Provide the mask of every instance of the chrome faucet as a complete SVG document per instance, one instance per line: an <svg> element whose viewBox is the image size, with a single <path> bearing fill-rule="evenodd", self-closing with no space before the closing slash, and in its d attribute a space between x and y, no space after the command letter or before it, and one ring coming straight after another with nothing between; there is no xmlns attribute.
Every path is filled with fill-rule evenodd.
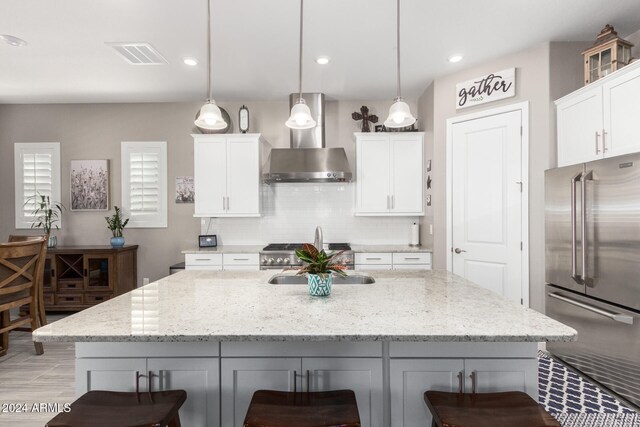
<svg viewBox="0 0 640 427"><path fill-rule="evenodd" d="M319 250L321 251L323 248L323 234L321 226L317 226L315 232L314 246Z"/></svg>

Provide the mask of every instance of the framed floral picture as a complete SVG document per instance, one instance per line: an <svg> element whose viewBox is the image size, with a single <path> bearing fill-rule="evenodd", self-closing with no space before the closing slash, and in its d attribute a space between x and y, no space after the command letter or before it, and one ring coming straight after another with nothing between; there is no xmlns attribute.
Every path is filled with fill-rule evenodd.
<svg viewBox="0 0 640 427"><path fill-rule="evenodd" d="M74 211L105 211L109 210L109 160L71 160L70 188L71 194L70 210Z"/></svg>

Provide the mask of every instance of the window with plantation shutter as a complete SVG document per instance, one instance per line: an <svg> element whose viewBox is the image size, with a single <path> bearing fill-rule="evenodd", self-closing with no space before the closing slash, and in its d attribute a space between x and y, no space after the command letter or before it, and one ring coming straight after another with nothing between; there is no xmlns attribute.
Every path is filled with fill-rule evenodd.
<svg viewBox="0 0 640 427"><path fill-rule="evenodd" d="M52 202L60 202L60 143L14 143L15 198L15 227L19 229L30 228L35 218L33 213L36 208L36 201L35 196L40 195L49 197ZM62 227L62 218L57 223L58 227Z"/></svg>
<svg viewBox="0 0 640 427"><path fill-rule="evenodd" d="M122 166L122 206L126 215L131 219L126 227L137 228L162 228L167 227L167 154L166 142L122 142L121 148Z"/></svg>

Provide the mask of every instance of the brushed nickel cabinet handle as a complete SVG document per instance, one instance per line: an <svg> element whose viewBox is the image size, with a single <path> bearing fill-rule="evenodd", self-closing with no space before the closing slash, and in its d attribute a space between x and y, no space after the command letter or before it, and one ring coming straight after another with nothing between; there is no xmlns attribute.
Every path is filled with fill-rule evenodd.
<svg viewBox="0 0 640 427"><path fill-rule="evenodd" d="M307 387L306 391L309 392L311 391L310 386L310 372L308 369L306 372L307 379L306 377Z"/></svg>
<svg viewBox="0 0 640 427"><path fill-rule="evenodd" d="M297 392L297 372L298 371L294 370L294 393Z"/></svg>
<svg viewBox="0 0 640 427"><path fill-rule="evenodd" d="M599 139L600 135L598 131L595 131L595 154L598 155L600 151L599 148Z"/></svg>
<svg viewBox="0 0 640 427"><path fill-rule="evenodd" d="M458 376L459 384L459 388L458 390L461 395L463 393L464 385L464 375L463 371L459 371Z"/></svg>
<svg viewBox="0 0 640 427"><path fill-rule="evenodd" d="M603 155L607 150L608 152L608 148L606 146L606 135L607 133L603 127L602 132L602 149Z"/></svg>
<svg viewBox="0 0 640 427"><path fill-rule="evenodd" d="M476 371L473 371L470 376L472 383L472 394L476 394L477 376L477 375Z"/></svg>

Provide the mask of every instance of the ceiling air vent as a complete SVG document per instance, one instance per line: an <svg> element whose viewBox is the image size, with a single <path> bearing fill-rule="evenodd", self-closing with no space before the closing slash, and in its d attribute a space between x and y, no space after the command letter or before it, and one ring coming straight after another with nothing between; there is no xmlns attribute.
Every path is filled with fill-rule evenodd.
<svg viewBox="0 0 640 427"><path fill-rule="evenodd" d="M148 43L106 43L107 45L112 47L117 53L131 65L159 65L168 63L168 61L152 46Z"/></svg>

